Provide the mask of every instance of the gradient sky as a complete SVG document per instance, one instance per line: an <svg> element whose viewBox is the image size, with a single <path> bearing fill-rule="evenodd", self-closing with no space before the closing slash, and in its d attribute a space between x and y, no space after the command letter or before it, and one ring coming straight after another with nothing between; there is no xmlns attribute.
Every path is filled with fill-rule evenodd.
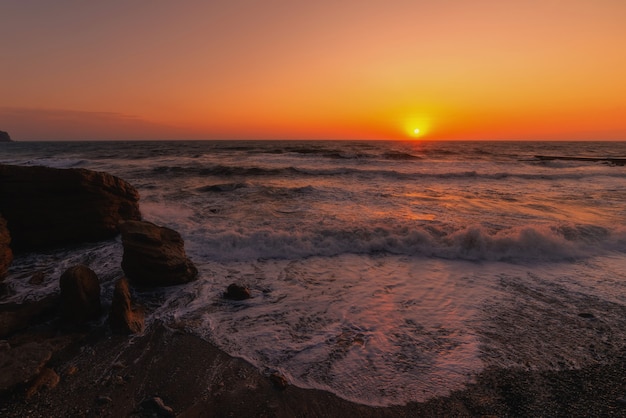
<svg viewBox="0 0 626 418"><path fill-rule="evenodd" d="M626 0L503 0L373 1L361 0L273 1L230 0L222 1L113 0L104 1L34 0L2 0L0 7L0 128L19 140L112 139L409 139L418 128L423 139L527 139L626 140Z"/></svg>

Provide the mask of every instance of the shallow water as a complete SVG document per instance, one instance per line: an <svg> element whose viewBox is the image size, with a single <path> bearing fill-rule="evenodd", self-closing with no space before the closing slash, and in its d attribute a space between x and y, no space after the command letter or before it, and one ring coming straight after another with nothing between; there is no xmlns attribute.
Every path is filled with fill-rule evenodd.
<svg viewBox="0 0 626 418"><path fill-rule="evenodd" d="M278 369L299 386L326 389L352 400L379 406L426 399L460 388L485 366L549 369L573 368L607 360L624 346L626 290L626 168L594 161L539 161L534 155L624 157L625 143L459 143L212 141L206 142L92 143L16 143L0 150L0 162L96 169L118 175L138 187L144 219L179 230L185 239L187 252L200 270L200 280L189 285L153 292L152 319L174 320L262 369ZM88 263L102 276L106 297L120 270L121 251L119 239L74 251L18 258L7 281L15 290L13 301L54 291L61 269L76 262ZM232 281L250 286L254 298L240 302L224 301L221 294ZM50 269L43 288L25 284L24 276L36 268Z"/></svg>

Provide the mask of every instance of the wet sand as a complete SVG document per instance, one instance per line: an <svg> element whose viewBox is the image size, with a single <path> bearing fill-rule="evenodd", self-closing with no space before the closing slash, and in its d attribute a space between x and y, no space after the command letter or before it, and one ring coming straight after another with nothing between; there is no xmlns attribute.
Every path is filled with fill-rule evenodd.
<svg viewBox="0 0 626 418"><path fill-rule="evenodd" d="M73 338L72 342L56 353L48 364L61 378L56 388L41 391L26 399L26 386L0 396L0 417L133 416L167 416L166 412L153 410L144 401L158 396L176 416L189 417L478 417L483 416L516 417L561 416L565 417L626 416L626 362L623 355L609 363L572 371L546 372L499 369L488 369L477 376L475 381L465 389L427 402L382 408L355 404L323 391L302 389L289 385L285 390L275 387L269 377L244 361L230 356L204 340L179 330L156 324L142 335L131 338L111 334L103 328ZM31 334L13 337L13 345L38 336Z"/></svg>

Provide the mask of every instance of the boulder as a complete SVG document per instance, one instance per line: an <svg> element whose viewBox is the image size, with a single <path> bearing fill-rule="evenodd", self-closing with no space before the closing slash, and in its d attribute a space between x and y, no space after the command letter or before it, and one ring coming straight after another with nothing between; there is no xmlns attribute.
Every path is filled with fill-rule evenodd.
<svg viewBox="0 0 626 418"><path fill-rule="evenodd" d="M120 226L124 251L122 263L122 267L126 276L133 283L144 286L160 286L177 285L187 283L197 278L197 269L186 256L184 249L184 242L179 233L166 227L161 227L149 222L141 221L125 221Z"/></svg>
<svg viewBox="0 0 626 418"><path fill-rule="evenodd" d="M9 231L7 228L5 219L0 215L0 281L4 278L11 263L13 258L13 254L11 248L10 249L11 237Z"/></svg>
<svg viewBox="0 0 626 418"><path fill-rule="evenodd" d="M36 166L30 167L22 166L0 165L0 211L6 220L12 239L12 247L14 251L33 251L38 249L97 241L114 237L119 231L118 226L121 220L137 220L141 218L138 204L139 196L137 191L127 182L109 174L82 169L59 169Z"/></svg>
<svg viewBox="0 0 626 418"><path fill-rule="evenodd" d="M0 131L0 142L12 142L12 141L8 133L4 131Z"/></svg>
<svg viewBox="0 0 626 418"><path fill-rule="evenodd" d="M99 316L101 311L100 292L100 285L98 277L91 269L83 265L77 265L66 270L60 278L60 286L61 308L64 318L74 322L84 322L95 319Z"/></svg>
<svg viewBox="0 0 626 418"><path fill-rule="evenodd" d="M227 291L224 293L224 297L228 299L239 301L251 298L251 293L249 289L245 286L232 283L227 287Z"/></svg>
<svg viewBox="0 0 626 418"><path fill-rule="evenodd" d="M144 314L143 310L132 306L131 301L131 296L127 279L123 277L116 282L109 316L109 323L112 330L119 333L126 334L142 333L144 329Z"/></svg>

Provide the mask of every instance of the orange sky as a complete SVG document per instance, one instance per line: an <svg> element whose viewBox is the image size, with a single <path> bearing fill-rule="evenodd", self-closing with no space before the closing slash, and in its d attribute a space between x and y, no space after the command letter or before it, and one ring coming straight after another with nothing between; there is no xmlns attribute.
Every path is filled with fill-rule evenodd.
<svg viewBox="0 0 626 418"><path fill-rule="evenodd" d="M117 139L407 139L417 127L424 139L626 139L626 0L563 0L315 1L209 1L125 0L93 1L3 0L0 10L0 127L18 140Z"/></svg>

